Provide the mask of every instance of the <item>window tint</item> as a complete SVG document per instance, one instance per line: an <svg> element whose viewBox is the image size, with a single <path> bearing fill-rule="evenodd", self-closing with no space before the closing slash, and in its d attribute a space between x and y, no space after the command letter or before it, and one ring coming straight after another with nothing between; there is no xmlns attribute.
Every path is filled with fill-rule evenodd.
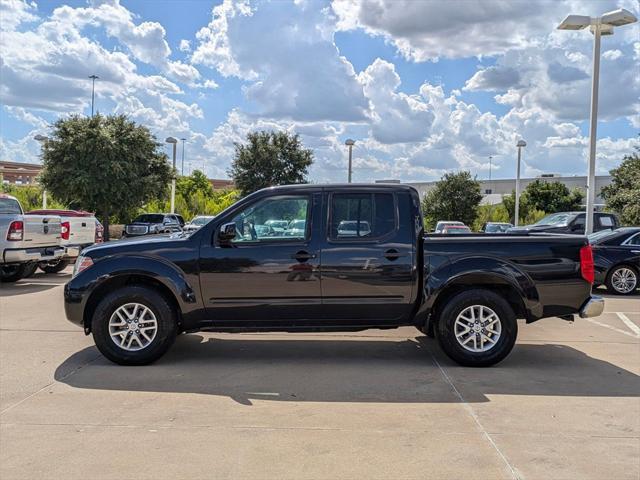
<svg viewBox="0 0 640 480"><path fill-rule="evenodd" d="M585 225L585 216L583 215L579 215L581 216L576 217L572 225L575 227L584 227Z"/></svg>
<svg viewBox="0 0 640 480"><path fill-rule="evenodd" d="M0 198L0 213L5 214L16 214L21 215L22 211L19 204L17 200L10 198L3 197L5 198Z"/></svg>
<svg viewBox="0 0 640 480"><path fill-rule="evenodd" d="M268 198L248 207L232 219L236 226L236 238L231 241L235 243L250 242L266 242L273 241L302 240L307 239L308 223L308 213L309 199L305 196L285 196ZM287 228L277 228L273 225L286 225Z"/></svg>
<svg viewBox="0 0 640 480"><path fill-rule="evenodd" d="M396 223L394 198L392 194L384 193L367 194L349 193L351 194L332 194L331 211L330 239L375 238L381 237L393 231Z"/></svg>

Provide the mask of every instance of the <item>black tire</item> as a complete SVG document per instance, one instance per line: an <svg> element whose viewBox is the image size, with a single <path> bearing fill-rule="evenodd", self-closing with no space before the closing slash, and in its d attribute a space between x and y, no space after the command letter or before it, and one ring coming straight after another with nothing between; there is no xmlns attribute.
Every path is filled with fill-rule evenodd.
<svg viewBox="0 0 640 480"><path fill-rule="evenodd" d="M165 297L156 290L143 286L132 285L120 288L107 295L98 305L94 313L91 324L92 332L95 343L101 353L112 362L122 365L145 365L153 362L162 356L174 342L177 332L176 314L173 307ZM116 310L127 303L139 303L149 308L155 316L157 321L157 332L151 343L141 350L129 351L117 345L110 335L109 330L109 320Z"/></svg>
<svg viewBox="0 0 640 480"><path fill-rule="evenodd" d="M28 274L27 267L30 267L30 264L12 264L10 265L4 265L0 266L0 281L4 283L9 283L16 282L24 277L26 272Z"/></svg>
<svg viewBox="0 0 640 480"><path fill-rule="evenodd" d="M43 272L52 274L54 273L58 273L65 269L69 265L69 261L62 258L56 261L45 262L41 262L37 265Z"/></svg>
<svg viewBox="0 0 640 480"><path fill-rule="evenodd" d="M444 352L454 361L464 366L475 367L485 367L493 365L504 359L512 350L516 340L518 327L515 313L507 301L492 291L481 289L475 289L459 293L448 300L446 305L441 310L435 330L437 339ZM466 308L477 305L487 307L495 312L499 319L501 331L496 343L486 351L478 352L469 351L456 339L455 326L456 319Z"/></svg>
<svg viewBox="0 0 640 480"><path fill-rule="evenodd" d="M617 265L608 272L605 284L607 289L611 293L618 295L630 295L635 294L640 286L640 276L637 269L631 265L623 264L621 265ZM613 284L613 277L616 272L621 270L626 269L631 272L635 281L635 287L627 291L621 291L615 288Z"/></svg>
<svg viewBox="0 0 640 480"><path fill-rule="evenodd" d="M32 263L25 264L25 267L23 273L22 278L27 278L33 275L37 269L38 265L37 266L37 262L30 262Z"/></svg>

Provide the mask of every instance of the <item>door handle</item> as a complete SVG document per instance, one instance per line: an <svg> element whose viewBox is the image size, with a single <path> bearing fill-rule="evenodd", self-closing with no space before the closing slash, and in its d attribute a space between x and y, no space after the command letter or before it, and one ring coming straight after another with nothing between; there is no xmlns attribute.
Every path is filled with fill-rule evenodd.
<svg viewBox="0 0 640 480"><path fill-rule="evenodd" d="M386 251L385 250L384 257L389 260L393 261L402 256L404 256L395 249L390 249Z"/></svg>
<svg viewBox="0 0 640 480"><path fill-rule="evenodd" d="M303 250L301 250L292 255L292 258L302 262L309 261L307 260L312 259L316 258L316 254L313 254Z"/></svg>

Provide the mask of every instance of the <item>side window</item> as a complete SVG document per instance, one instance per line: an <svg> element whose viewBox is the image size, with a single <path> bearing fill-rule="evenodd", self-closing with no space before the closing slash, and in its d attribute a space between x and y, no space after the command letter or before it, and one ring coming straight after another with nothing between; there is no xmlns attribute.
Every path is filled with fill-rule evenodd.
<svg viewBox="0 0 640 480"><path fill-rule="evenodd" d="M627 240L626 244L629 245L636 246L640 245L640 233L639 233L637 234L636 234L628 240Z"/></svg>
<svg viewBox="0 0 640 480"><path fill-rule="evenodd" d="M577 230L585 227L585 215L578 215L572 224L572 227Z"/></svg>
<svg viewBox="0 0 640 480"><path fill-rule="evenodd" d="M232 243L254 242L297 241L308 239L309 223L309 196L283 196L267 198L246 208L231 220L236 226L236 236Z"/></svg>
<svg viewBox="0 0 640 480"><path fill-rule="evenodd" d="M372 239L381 237L395 230L396 226L396 218L394 196L388 193L351 193L347 194L335 194L331 196L330 230L329 237L334 240L357 239Z"/></svg>

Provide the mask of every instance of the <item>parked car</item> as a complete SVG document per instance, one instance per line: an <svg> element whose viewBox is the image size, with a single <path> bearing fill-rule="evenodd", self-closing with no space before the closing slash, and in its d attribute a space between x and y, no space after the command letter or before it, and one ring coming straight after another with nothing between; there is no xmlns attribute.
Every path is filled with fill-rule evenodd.
<svg viewBox="0 0 640 480"><path fill-rule="evenodd" d="M509 228L508 232L539 232L564 233L584 235L585 231L585 212L558 212L546 216L537 222L527 226ZM616 215L611 213L595 212L594 232L604 230L613 230L619 227L619 221Z"/></svg>
<svg viewBox="0 0 640 480"><path fill-rule="evenodd" d="M305 235L306 225L306 221L298 219L296 220L292 220L289 224L287 229L285 232L286 236L296 237L300 237Z"/></svg>
<svg viewBox="0 0 640 480"><path fill-rule="evenodd" d="M595 285L605 285L610 292L625 295L635 294L640 285L640 227L628 227L617 229L613 231L601 231L588 236L593 249L595 268Z"/></svg>
<svg viewBox="0 0 640 480"><path fill-rule="evenodd" d="M338 227L338 238L349 237L365 237L371 235L371 229L368 221L359 221L361 222L349 220L345 221L341 221Z"/></svg>
<svg viewBox="0 0 640 480"><path fill-rule="evenodd" d="M435 229L433 233L443 233L444 228L448 226L466 226L463 222L457 221L438 221L436 225Z"/></svg>
<svg viewBox="0 0 640 480"><path fill-rule="evenodd" d="M135 218L132 223L125 225L122 236L123 238L141 236L153 234L161 234L181 232L184 221L180 215L174 214L153 213L151 214L142 214Z"/></svg>
<svg viewBox="0 0 640 480"><path fill-rule="evenodd" d="M472 233L470 228L464 225L449 225L445 226L441 233L444 234L467 234Z"/></svg>
<svg viewBox="0 0 640 480"><path fill-rule="evenodd" d="M508 231L514 225L510 223L500 222L488 222L483 225L482 230L485 233L504 233Z"/></svg>
<svg viewBox="0 0 640 480"><path fill-rule="evenodd" d="M38 263L39 268L47 273L57 273L63 270L66 266L75 261L81 250L99 241L102 241L102 234L98 234L99 223L93 214L86 211L41 209L28 212L27 215L57 215L61 217L61 245L65 248L65 252L64 256L58 259L47 261L43 261Z"/></svg>
<svg viewBox="0 0 640 480"><path fill-rule="evenodd" d="M214 216L210 216L198 215L200 216L195 216L192 220L184 225L183 230L186 232L192 232L199 229L215 217Z"/></svg>
<svg viewBox="0 0 640 480"><path fill-rule="evenodd" d="M288 229L289 223L287 220L280 220L270 219L265 222L265 225L270 226L274 232L281 233Z"/></svg>
<svg viewBox="0 0 640 480"><path fill-rule="evenodd" d="M13 282L29 276L34 273L40 261L55 261L61 258L65 251L61 244L62 228L60 215L24 215L22 207L16 198L5 194L0 194L0 281L5 282Z"/></svg>
<svg viewBox="0 0 640 480"><path fill-rule="evenodd" d="M414 326L437 339L445 353L463 366L488 366L503 360L515 345L519 317L530 323L546 317L595 317L603 311L605 300L591 294L594 271L591 247L586 238L573 235L541 236L499 234L459 236L423 235L419 193L410 186L393 184L366 185L295 185L263 189L244 198L191 235L119 242L88 247L77 262L74 276L64 289L66 317L92 335L99 350L113 362L128 365L148 364L164 354L180 332L208 331L347 331ZM251 231L274 211L307 212L304 220L307 227L300 237L247 237L240 232ZM353 203L357 203L357 220L370 222L371 236L339 238L338 227L343 220L353 220Z"/></svg>

